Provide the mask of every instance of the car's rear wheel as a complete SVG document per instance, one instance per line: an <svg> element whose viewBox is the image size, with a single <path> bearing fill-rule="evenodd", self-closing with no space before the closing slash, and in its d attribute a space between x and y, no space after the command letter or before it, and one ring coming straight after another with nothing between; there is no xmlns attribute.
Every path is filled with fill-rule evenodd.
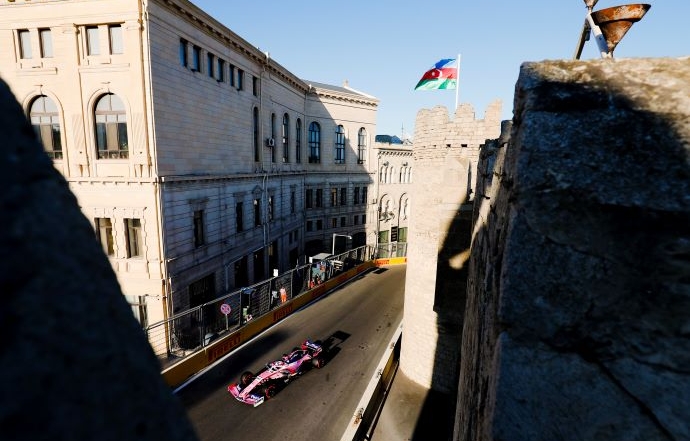
<svg viewBox="0 0 690 441"><path fill-rule="evenodd" d="M254 378L254 374L249 371L245 372L241 375L240 382L241 386L245 387L252 382Z"/></svg>
<svg viewBox="0 0 690 441"><path fill-rule="evenodd" d="M323 358L321 357L317 357L312 360L313 367L320 368L324 366L325 362Z"/></svg>

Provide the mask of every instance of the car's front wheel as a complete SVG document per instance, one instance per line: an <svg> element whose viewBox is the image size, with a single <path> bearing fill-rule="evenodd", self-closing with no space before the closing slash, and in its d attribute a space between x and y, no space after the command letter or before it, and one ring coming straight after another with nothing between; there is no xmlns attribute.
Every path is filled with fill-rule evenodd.
<svg viewBox="0 0 690 441"><path fill-rule="evenodd" d="M264 395L266 399L268 399L272 398L276 395L277 391L277 386L274 384L270 384L265 387L264 391Z"/></svg>
<svg viewBox="0 0 690 441"><path fill-rule="evenodd" d="M246 387L248 385L252 382L254 378L254 374L251 372L247 371L242 374L240 379L240 383L242 387Z"/></svg>

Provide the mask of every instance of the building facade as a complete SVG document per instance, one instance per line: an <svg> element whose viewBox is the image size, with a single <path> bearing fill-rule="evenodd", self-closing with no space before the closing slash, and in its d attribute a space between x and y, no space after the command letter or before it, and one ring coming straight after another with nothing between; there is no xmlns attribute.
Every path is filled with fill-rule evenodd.
<svg viewBox="0 0 690 441"><path fill-rule="evenodd" d="M304 81L187 0L79 0L18 0L0 3L0 46L0 77L9 85L58 169L65 177L109 258L121 286L142 324L156 322L292 267L312 253L329 250L336 235L346 231L353 245L366 243L367 192L375 171L371 170L378 99L353 89Z"/></svg>
<svg viewBox="0 0 690 441"><path fill-rule="evenodd" d="M408 221L410 214L410 191L413 180L413 156L412 143L408 140L403 142L396 137L385 135L378 135L375 139L376 171L375 182L372 187L373 193L369 214L371 221L369 227L375 243L379 245L379 254L382 257L405 256L408 236Z"/></svg>

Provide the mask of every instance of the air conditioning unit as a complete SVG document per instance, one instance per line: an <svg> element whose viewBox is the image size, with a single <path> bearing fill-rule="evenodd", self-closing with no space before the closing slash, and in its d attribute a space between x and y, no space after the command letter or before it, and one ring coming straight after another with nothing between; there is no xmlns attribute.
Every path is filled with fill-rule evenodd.
<svg viewBox="0 0 690 441"><path fill-rule="evenodd" d="M269 147L273 147L275 146L275 142L274 138L267 138L266 141L266 146Z"/></svg>

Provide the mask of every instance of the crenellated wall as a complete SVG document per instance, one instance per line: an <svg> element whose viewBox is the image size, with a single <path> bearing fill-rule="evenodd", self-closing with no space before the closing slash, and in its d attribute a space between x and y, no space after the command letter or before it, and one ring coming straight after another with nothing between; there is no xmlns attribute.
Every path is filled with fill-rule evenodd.
<svg viewBox="0 0 690 441"><path fill-rule="evenodd" d="M459 106L453 118L449 118L447 109L443 107L420 111L417 115L413 151L414 184L410 189L411 206L404 318L404 338L401 355L401 371L421 385L443 392L454 392L457 384L458 362L467 270L462 268L468 256L474 179L481 144L488 138L496 138L500 130L501 102L497 101L488 106L484 119L476 119L473 108L466 104Z"/></svg>
<svg viewBox="0 0 690 441"><path fill-rule="evenodd" d="M690 59L678 59L633 59L523 63L516 89L514 119L509 143L505 135L482 151L472 243L454 440L690 440L690 236ZM414 265L411 255L408 276Z"/></svg>

